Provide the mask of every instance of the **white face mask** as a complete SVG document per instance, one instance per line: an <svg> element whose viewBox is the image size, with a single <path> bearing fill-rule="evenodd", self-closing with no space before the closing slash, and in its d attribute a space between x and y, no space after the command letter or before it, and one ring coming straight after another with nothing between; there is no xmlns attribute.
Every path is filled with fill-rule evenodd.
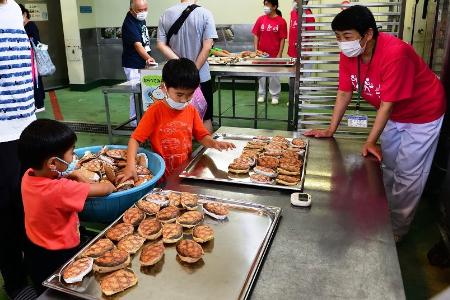
<svg viewBox="0 0 450 300"><path fill-rule="evenodd" d="M338 42L338 45L343 54L348 57L356 57L360 55L364 52L366 46L362 47L361 47L360 43L361 39L358 40L342 42Z"/></svg>
<svg viewBox="0 0 450 300"><path fill-rule="evenodd" d="M165 101L166 99L166 103L173 109L178 110L184 110L190 103L192 99L184 103L174 101L169 95L167 91L168 90L164 83L164 88L166 96Z"/></svg>
<svg viewBox="0 0 450 300"><path fill-rule="evenodd" d="M271 9L270 7L266 6L264 6L264 14L268 15L269 14L270 14L272 10Z"/></svg>
<svg viewBox="0 0 450 300"><path fill-rule="evenodd" d="M178 102L177 102L172 99L167 95L166 101L169 106L173 109L181 111L185 109L190 103L190 101L184 103Z"/></svg>
<svg viewBox="0 0 450 300"><path fill-rule="evenodd" d="M141 21L142 21L146 20L148 13L148 11L144 11L142 12L136 13L136 18Z"/></svg>

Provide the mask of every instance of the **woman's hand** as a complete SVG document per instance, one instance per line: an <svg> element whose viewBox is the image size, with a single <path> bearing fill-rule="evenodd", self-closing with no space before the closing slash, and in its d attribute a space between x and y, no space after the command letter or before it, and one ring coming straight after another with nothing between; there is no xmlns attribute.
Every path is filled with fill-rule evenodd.
<svg viewBox="0 0 450 300"><path fill-rule="evenodd" d="M381 162L382 158L382 153L380 147L374 143L370 142L366 142L363 147L362 150L362 154L365 158L366 157L370 154L371 154L377 158L377 160Z"/></svg>
<svg viewBox="0 0 450 300"><path fill-rule="evenodd" d="M306 136L318 138L328 138L333 137L334 132L332 130L328 129L312 129L312 130L302 133Z"/></svg>
<svg viewBox="0 0 450 300"><path fill-rule="evenodd" d="M127 165L123 171L123 172L118 175L116 179L116 184L119 184L124 182L130 179L132 179L136 181L138 178L137 174L136 167Z"/></svg>

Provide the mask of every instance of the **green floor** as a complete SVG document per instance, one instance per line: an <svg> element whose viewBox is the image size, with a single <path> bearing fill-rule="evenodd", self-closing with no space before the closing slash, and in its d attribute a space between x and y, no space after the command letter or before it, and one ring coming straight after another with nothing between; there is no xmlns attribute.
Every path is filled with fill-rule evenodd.
<svg viewBox="0 0 450 300"><path fill-rule="evenodd" d="M106 123L106 118L104 110L104 101L100 87L86 92L73 92L66 89L56 91L59 104L65 121L74 121L90 123ZM282 92L279 105L271 105L269 96L268 115L270 119L277 119L285 121L258 121L258 128L287 130L287 121L288 105L287 107L288 96L287 92ZM128 115L129 106L128 101L128 95L120 94L110 94L109 99L110 99L112 122L119 123L125 120ZM236 117L253 117L255 113L254 98L254 91L238 91L236 94ZM222 116L232 116L231 91L222 91ZM222 126L247 127L253 127L253 121L222 119ZM46 111L38 114L39 118L53 118L53 113L48 100L46 103ZM265 104L258 104L258 118L264 118L265 114ZM214 115L219 115L218 97L216 92L214 102ZM218 117L214 121L219 122Z"/></svg>
<svg viewBox="0 0 450 300"><path fill-rule="evenodd" d="M419 207L409 235L400 243L397 248L404 285L407 299L427 299L445 289L450 284L450 269L440 269L429 265L426 256L427 252L439 238L439 234L435 222L437 218L436 206L431 199L423 199ZM100 88L86 92L73 92L66 89L56 91L64 120L69 121L106 124L103 95ZM237 91L236 110L238 116L254 117L254 91ZM111 96L111 107L113 123L121 123L128 115L128 96L117 94ZM77 147L108 144L107 135L85 133L77 133L78 138ZM273 119L287 119L287 93L282 93L279 105L268 104L268 116ZM257 123L259 128L287 130L287 123L283 122L261 121ZM231 104L231 92L224 90L222 108L226 116L232 115ZM237 120L227 120L222 120L222 126L247 127L253 127L253 121ZM38 118L54 118L50 104L47 96L46 103L46 111L38 114ZM127 144L127 137L114 137L113 144ZM258 113L260 117L264 117L264 104L258 104ZM217 92L215 98L215 114L218 114ZM0 293L0 300L7 299L1 288Z"/></svg>

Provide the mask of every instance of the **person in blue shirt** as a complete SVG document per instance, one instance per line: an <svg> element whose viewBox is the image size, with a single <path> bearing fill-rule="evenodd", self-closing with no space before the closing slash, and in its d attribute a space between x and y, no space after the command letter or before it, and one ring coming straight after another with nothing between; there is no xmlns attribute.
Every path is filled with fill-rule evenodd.
<svg viewBox="0 0 450 300"><path fill-rule="evenodd" d="M130 7L122 26L122 40L123 44L122 65L128 81L133 80L138 82L140 80L139 69L143 69L146 65L154 62L154 60L151 56L150 40L146 24L146 20L148 12L148 5L146 0L130 0ZM136 115L134 101L134 95L130 95L130 118L134 118ZM132 125L137 125L134 121Z"/></svg>

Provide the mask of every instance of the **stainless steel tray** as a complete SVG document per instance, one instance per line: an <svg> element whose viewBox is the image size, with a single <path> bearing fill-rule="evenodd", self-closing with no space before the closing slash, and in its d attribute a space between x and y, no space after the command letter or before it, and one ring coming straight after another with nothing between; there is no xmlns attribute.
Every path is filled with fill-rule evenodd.
<svg viewBox="0 0 450 300"><path fill-rule="evenodd" d="M162 261L152 267L141 268L139 262L140 250L133 256L131 267L139 279L137 285L121 293L115 295L113 299L244 299L248 298L252 286L263 261L264 256L275 233L281 214L281 208L264 206L259 204L227 199L223 199L200 195L200 204L213 201L225 204L229 208L230 213L227 219L222 221L215 220L205 215L204 223L212 226L215 232L215 239L203 245L205 254L201 260L194 264L186 264L177 259L175 246L166 245L165 255ZM99 283L100 276L92 272L78 285L70 285L60 281L60 274L68 264L75 259L92 244L102 237L109 228L122 221L120 217L104 230L76 255L43 283L47 287L85 299L109 299L113 298L102 295ZM171 191L155 189L151 193L163 193ZM189 232L185 232L185 238L190 238Z"/></svg>
<svg viewBox="0 0 450 300"><path fill-rule="evenodd" d="M208 63L211 65L218 65L241 66L285 66L287 67L294 66L296 62L296 58L256 58L238 59L240 60L224 63L226 62L220 62L221 57L208 58Z"/></svg>
<svg viewBox="0 0 450 300"><path fill-rule="evenodd" d="M309 149L309 141L307 144L303 158L303 165L299 184L292 186L285 186L274 183L275 184L269 184L255 183L250 180L250 175L254 173L251 170L250 174L238 175L228 173L228 166L233 160L239 156L247 142L253 139L254 136L227 134L219 134L216 136L218 140L225 140L234 143L236 147L234 150L218 152L217 150L204 148L198 152L179 177L199 180L221 182L238 184L287 190L302 191L304 186L305 174ZM292 138L287 138L288 140L292 140Z"/></svg>

